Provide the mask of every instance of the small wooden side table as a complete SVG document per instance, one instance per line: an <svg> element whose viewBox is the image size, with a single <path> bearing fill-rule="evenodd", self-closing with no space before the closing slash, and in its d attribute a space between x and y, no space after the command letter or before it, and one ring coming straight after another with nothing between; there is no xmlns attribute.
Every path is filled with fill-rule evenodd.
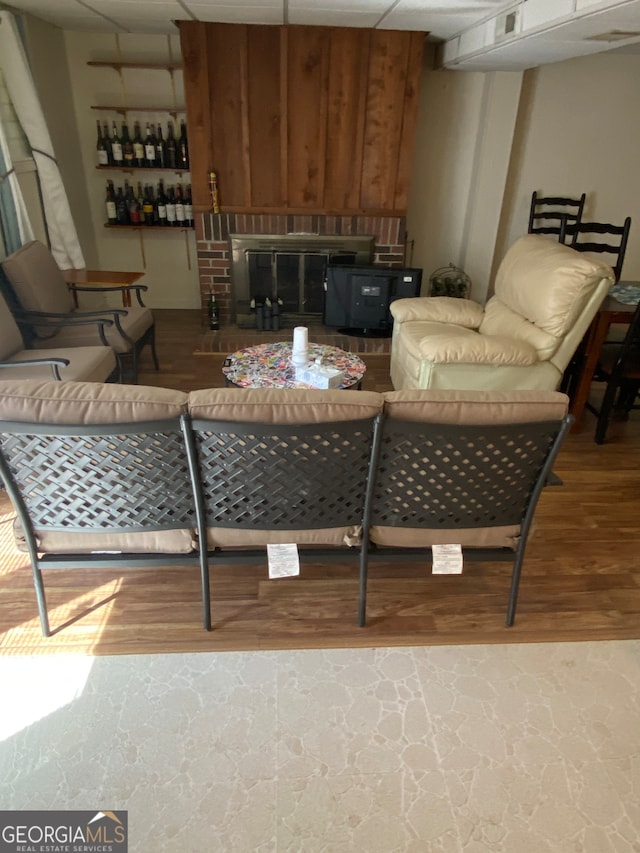
<svg viewBox="0 0 640 853"><path fill-rule="evenodd" d="M135 284L143 276L144 272L97 270L82 269L68 269L62 271L67 284L80 285L91 287L123 286ZM123 307L131 307L131 292L125 288L122 292ZM74 291L73 295L76 308L79 308L77 295Z"/></svg>
<svg viewBox="0 0 640 853"><path fill-rule="evenodd" d="M619 302L614 297L609 295L605 299L587 333L585 344L585 352L583 362L570 406L570 410L576 419L571 431L575 433L579 430L588 399L591 385L603 345L607 337L608 331L611 325L616 324L629 325L637 306Z"/></svg>

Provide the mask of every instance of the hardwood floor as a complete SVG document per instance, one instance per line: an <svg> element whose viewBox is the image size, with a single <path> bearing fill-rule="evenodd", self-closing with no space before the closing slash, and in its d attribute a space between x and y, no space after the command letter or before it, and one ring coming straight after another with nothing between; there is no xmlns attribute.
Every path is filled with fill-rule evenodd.
<svg viewBox="0 0 640 853"><path fill-rule="evenodd" d="M467 564L463 576L430 576L427 564L374 564L370 573L368 624L364 630L356 625L357 569L355 560L339 565L304 564L299 578L268 581L265 565L215 565L212 570L213 632L202 630L198 572L194 569L143 569L124 574L109 570L48 572L45 579L52 625L62 629L46 640L41 636L28 560L13 549L13 514L6 497L0 498L0 649L4 654L61 653L121 654L213 650L480 643L505 643L640 638L640 413L634 412L627 422L613 422L605 445L597 446L593 439L595 418L587 413L582 430L569 436L555 469L564 485L547 488L540 501L524 567L515 626L504 625L509 581L509 564ZM199 311L156 311L161 372L156 373L144 353L139 383L189 390L223 385L220 369L225 353L192 355L204 335ZM389 390L388 354L362 354L368 366L363 387L370 390Z"/></svg>

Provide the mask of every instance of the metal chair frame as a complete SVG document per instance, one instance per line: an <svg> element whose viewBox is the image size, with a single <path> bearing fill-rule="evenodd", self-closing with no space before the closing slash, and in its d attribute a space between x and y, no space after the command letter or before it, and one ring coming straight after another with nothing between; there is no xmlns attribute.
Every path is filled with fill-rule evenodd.
<svg viewBox="0 0 640 853"><path fill-rule="evenodd" d="M435 531L451 530L451 543L456 543L456 531L519 524L520 530L517 548L463 548L464 558L474 561L509 561L513 563L506 619L507 627L514 623L520 578L527 543L536 506L543 488L553 480L552 465L574 419L568 414L563 420L520 424L452 425L386 419L375 435L373 452L375 461L368 487L370 491L370 524ZM367 551L361 577L359 622L362 627L366 620L367 569L369 560L429 559L431 548L371 547Z"/></svg>
<svg viewBox="0 0 640 853"><path fill-rule="evenodd" d="M186 416L180 420L175 419L127 424L72 426L10 422L0 422L0 473L21 525L30 559L43 636L51 636L43 576L44 569L95 568L131 569L140 567L199 564L199 551L185 554L166 553L41 553L37 534L49 531L111 533L163 531L195 527L195 515L185 442ZM209 578L204 572L201 576L204 628L209 629Z"/></svg>

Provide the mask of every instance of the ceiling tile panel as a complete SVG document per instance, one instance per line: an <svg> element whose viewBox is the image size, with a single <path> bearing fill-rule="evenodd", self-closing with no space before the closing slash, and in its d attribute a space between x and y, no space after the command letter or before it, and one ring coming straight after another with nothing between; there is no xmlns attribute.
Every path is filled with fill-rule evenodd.
<svg viewBox="0 0 640 853"><path fill-rule="evenodd" d="M248 6L200 4L189 3L188 7L196 20L206 22L242 23L265 24L280 24L284 22L282 8L279 3L277 7L271 6Z"/></svg>

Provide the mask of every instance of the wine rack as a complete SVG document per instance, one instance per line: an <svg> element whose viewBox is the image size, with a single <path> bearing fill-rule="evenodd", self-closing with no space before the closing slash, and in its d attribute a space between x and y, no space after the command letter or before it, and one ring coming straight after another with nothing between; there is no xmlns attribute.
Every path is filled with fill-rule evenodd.
<svg viewBox="0 0 640 853"><path fill-rule="evenodd" d="M173 103L153 106L145 105L106 104L92 105L91 110L103 113L109 113L121 116L124 123L129 123L129 114L140 114L161 113L172 117L177 124L179 116L186 116L186 107L177 105L174 73L182 68L182 63L169 61L160 63L131 61L107 60L95 60L87 62L88 66L114 69L120 76L124 102L126 89L122 74L123 70L159 70L168 72L170 77ZM142 175L147 172L151 180L160 175L171 173L177 176L189 175L190 169L173 166L139 165L123 165L110 163L95 165L98 171ZM194 225L185 223L166 225L141 222L127 223L106 221L103 226L107 229L118 231L139 231L141 236L146 232L156 232L173 233L194 231Z"/></svg>

